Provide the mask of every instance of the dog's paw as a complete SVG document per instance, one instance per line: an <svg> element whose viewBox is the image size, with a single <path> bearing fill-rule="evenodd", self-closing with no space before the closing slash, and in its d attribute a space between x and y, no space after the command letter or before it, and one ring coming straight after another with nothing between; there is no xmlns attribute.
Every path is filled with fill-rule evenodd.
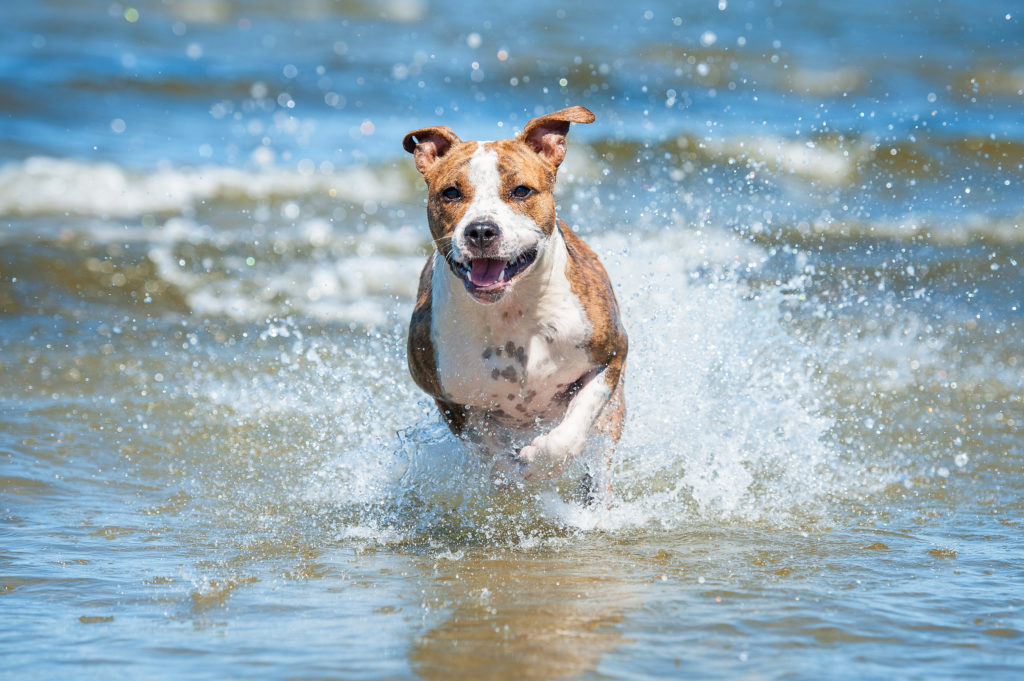
<svg viewBox="0 0 1024 681"><path fill-rule="evenodd" d="M517 456L522 468L522 475L528 481L533 482L552 479L558 477L563 474L570 460L575 454L572 447L567 447L548 434L536 437L531 443L520 450Z"/></svg>

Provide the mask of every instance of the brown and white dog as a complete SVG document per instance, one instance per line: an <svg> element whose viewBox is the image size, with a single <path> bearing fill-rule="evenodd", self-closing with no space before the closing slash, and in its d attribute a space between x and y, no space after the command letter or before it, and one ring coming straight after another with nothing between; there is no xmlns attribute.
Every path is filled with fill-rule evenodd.
<svg viewBox="0 0 1024 681"><path fill-rule="evenodd" d="M408 362L414 381L435 400L451 431L484 445L494 458L498 474L506 475L517 467L528 481L556 477L581 452L592 430L609 438L606 458L620 435L624 413L623 374L628 344L611 284L595 253L555 215L554 187L557 170L565 155L565 137L571 123L591 123L595 117L587 108L575 106L530 120L518 137L492 142L461 141L448 126L422 128L406 135L402 146L411 153L428 186L427 217L435 248L423 269L408 337Z"/></svg>

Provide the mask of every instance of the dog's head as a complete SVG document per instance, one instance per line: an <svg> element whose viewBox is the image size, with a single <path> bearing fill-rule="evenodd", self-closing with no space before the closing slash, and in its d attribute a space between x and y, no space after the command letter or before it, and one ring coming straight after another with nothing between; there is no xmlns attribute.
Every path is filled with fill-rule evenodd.
<svg viewBox="0 0 1024 681"><path fill-rule="evenodd" d="M556 222L553 192L557 170L565 156L565 138L571 123L591 123L596 117L583 106L575 106L530 120L517 137L493 142L463 141L447 126L431 127L410 132L403 140L403 147L414 155L416 167L424 175L429 191L427 211L430 231L438 250L473 298L482 303L492 303L501 299L519 277L526 276L548 243Z"/></svg>

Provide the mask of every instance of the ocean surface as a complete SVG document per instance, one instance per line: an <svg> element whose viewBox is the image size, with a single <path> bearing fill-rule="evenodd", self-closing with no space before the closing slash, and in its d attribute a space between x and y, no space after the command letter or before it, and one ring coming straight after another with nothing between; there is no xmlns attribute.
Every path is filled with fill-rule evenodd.
<svg viewBox="0 0 1024 681"><path fill-rule="evenodd" d="M1024 5L989 0L726 0L574 3L327 0L4 1L0 34L0 679L27 679L1021 679L1024 673ZM612 275L630 336L626 429L612 465L613 495L585 509L554 483L494 491L484 465L451 436L405 369L405 334L419 270L428 252L424 186L400 140L414 128L447 123L465 140L511 137L530 117L575 103L591 108L598 121L572 129L557 192L560 215L593 245Z"/></svg>

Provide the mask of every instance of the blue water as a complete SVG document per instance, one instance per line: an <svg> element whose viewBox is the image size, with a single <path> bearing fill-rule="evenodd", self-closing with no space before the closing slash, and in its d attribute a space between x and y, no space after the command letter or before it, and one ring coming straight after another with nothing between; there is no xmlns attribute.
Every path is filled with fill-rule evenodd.
<svg viewBox="0 0 1024 681"><path fill-rule="evenodd" d="M1024 177L1024 11L1010 2L850 2L444 3L421 0L169 0L119 4L48 0L0 7L0 636L0 678L693 679L1019 679L1023 669L1024 378L1022 184ZM612 277L630 335L626 429L611 470L616 496L603 508L580 509L551 484L502 495L489 488L487 469L450 436L405 371L405 333L419 271L429 248L422 181L400 144L405 132L427 125L448 124L465 140L509 137L533 116L576 103L592 109L596 123L572 128L557 191L559 213L596 248Z"/></svg>

